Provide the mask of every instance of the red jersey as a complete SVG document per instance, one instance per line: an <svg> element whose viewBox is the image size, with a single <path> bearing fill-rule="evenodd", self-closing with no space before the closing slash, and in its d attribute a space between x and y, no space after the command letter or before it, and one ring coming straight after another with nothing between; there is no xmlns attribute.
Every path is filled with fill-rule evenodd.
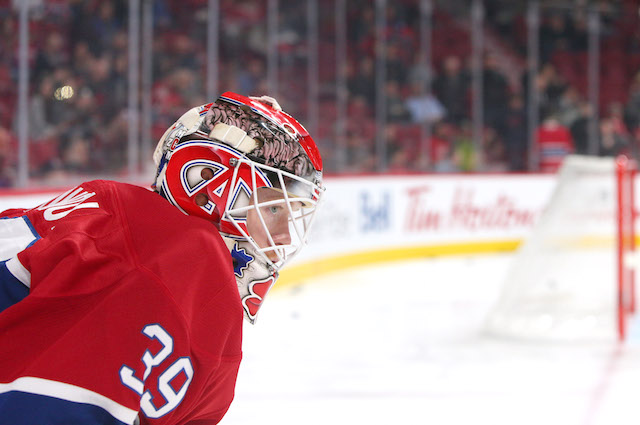
<svg viewBox="0 0 640 425"><path fill-rule="evenodd" d="M232 400L241 354L242 309L229 251L213 224L203 219L185 215L159 195L140 187L108 181L94 181L85 183L49 202L29 210L4 211L0 223L0 314L0 422L13 424L133 424L138 416L141 424L215 424L223 417Z"/></svg>
<svg viewBox="0 0 640 425"><path fill-rule="evenodd" d="M540 171L547 172L553 172L557 171L566 156L574 152L574 144L572 136L569 130L561 125L551 126L543 126L537 130L537 145L540 157Z"/></svg>

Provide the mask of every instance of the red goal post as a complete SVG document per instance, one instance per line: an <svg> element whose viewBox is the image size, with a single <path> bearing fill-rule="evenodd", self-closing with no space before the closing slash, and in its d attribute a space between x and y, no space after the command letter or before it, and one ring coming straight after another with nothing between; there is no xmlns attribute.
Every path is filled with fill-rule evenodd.
<svg viewBox="0 0 640 425"><path fill-rule="evenodd" d="M635 161L629 159L625 156L620 156L616 160L617 204L617 273L618 289L617 293L618 323L618 334L619 340L624 340L627 332L627 315L635 313L635 268L639 265L635 253L636 244L635 223L636 218L635 197L635 181L637 170L637 165Z"/></svg>

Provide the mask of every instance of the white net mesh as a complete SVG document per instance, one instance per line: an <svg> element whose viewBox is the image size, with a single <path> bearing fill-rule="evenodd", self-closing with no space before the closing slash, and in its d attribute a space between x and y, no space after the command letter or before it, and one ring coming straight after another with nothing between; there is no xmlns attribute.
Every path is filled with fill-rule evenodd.
<svg viewBox="0 0 640 425"><path fill-rule="evenodd" d="M559 174L557 186L548 205L532 233L516 254L506 277L502 294L487 320L486 327L489 333L513 337L570 340L589 340L612 339L616 337L617 304L616 261L616 222L617 200L615 162L614 158L599 158L572 156L567 158Z"/></svg>

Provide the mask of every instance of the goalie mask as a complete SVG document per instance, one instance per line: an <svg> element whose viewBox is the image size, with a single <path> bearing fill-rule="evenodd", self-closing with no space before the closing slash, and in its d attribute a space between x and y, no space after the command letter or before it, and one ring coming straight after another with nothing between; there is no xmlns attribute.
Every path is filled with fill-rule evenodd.
<svg viewBox="0 0 640 425"><path fill-rule="evenodd" d="M191 109L167 130L160 140L153 156L158 170L153 188L186 214L207 219L217 226L229 248L234 261L234 270L246 317L252 324L264 297L277 278L279 270L306 244L317 205L324 190L322 183L322 161L315 143L306 130L294 119L283 111L274 99L268 97L254 98L226 92L213 103Z"/></svg>

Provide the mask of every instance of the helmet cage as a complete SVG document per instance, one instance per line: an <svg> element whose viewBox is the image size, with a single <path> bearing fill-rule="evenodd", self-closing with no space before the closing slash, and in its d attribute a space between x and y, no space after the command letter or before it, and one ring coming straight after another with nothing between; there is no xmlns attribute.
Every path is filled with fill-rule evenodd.
<svg viewBox="0 0 640 425"><path fill-rule="evenodd" d="M251 168L251 198L249 204L241 205L237 202L229 204L222 217L222 232L233 238L247 240L268 264L277 270L290 260L307 244L310 230L314 221L316 208L320 199L323 189L318 183L277 168L258 163L242 156L236 165L236 171L244 165ZM277 244L274 240L261 209L276 205L283 205L287 210L291 243L287 244ZM254 209L268 240L268 246L261 248L249 233L246 222L248 212ZM268 187L282 193L282 198L265 201L259 201L258 192L259 187ZM258 176L274 176L268 180L270 185L260 185ZM273 261L268 256L269 251L275 253L277 260ZM233 188L236 184L237 173L235 171L231 183ZM225 227L225 223L231 224L234 231L229 232ZM291 186L295 188L297 193L292 193Z"/></svg>
<svg viewBox="0 0 640 425"><path fill-rule="evenodd" d="M276 271L297 254L307 243L311 226L315 216L315 210L323 191L319 178L309 175L302 177L281 169L257 162L230 146L210 140L188 140L176 146L171 153L172 160L167 161L167 167L180 167L169 169L162 184L162 193L185 213L206 218L218 224L219 230L224 236L237 240L247 240L268 265ZM260 208L283 205L288 215L289 231L291 243L285 245L276 243ZM267 246L260 246L250 234L247 224L247 214L252 209L256 210L256 215L268 241ZM257 189L265 187L282 193L282 198L260 202ZM213 173L210 179L201 178L201 171L207 167ZM202 205L196 205L196 198L202 194L206 194L207 202ZM269 259L269 252L274 252L277 259Z"/></svg>

